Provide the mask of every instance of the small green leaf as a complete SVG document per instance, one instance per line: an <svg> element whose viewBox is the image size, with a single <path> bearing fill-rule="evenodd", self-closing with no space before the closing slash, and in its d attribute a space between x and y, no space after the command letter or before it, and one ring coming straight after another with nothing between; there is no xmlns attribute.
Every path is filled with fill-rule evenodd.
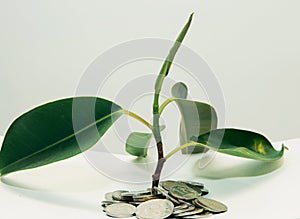
<svg viewBox="0 0 300 219"><path fill-rule="evenodd" d="M190 139L194 136L198 136L209 131L217 128L217 116L216 112L213 107L208 104L184 99L176 98L175 101L179 109L181 114L180 129L180 145L187 143L191 141ZM182 150L182 154L199 153L203 152L207 150L206 148L196 147L189 147Z"/></svg>
<svg viewBox="0 0 300 219"><path fill-rule="evenodd" d="M172 96L176 98L186 99L188 94L188 90L186 85L182 82L179 82L174 85L173 86L171 90Z"/></svg>
<svg viewBox="0 0 300 219"><path fill-rule="evenodd" d="M121 107L108 100L94 97L77 97L73 98L63 99L40 106L22 115L13 122L6 133L0 153L0 174L2 175L21 170L33 168L48 164L68 158L78 154L92 147L104 134L108 130L112 123L122 115L122 111Z"/></svg>
<svg viewBox="0 0 300 219"><path fill-rule="evenodd" d="M126 151L130 154L134 156L141 157L146 157L147 155L148 147L150 143L151 139L153 135L152 133L148 133L132 132L128 137L126 141ZM166 127L165 125L161 125L160 127L160 131L164 130Z"/></svg>
<svg viewBox="0 0 300 219"><path fill-rule="evenodd" d="M152 133L148 133L132 132L128 137L126 141L126 151L130 154L134 156L141 157L146 157L147 155L148 147L150 143L152 137Z"/></svg>
<svg viewBox="0 0 300 219"><path fill-rule="evenodd" d="M240 157L248 158L263 161L271 161L276 160L282 157L284 152L284 148L283 144L280 151L276 151L268 139L262 135L257 133L245 130L233 129L217 129L209 132L205 134L201 135L195 140L200 143L208 146L211 149L223 153Z"/></svg>

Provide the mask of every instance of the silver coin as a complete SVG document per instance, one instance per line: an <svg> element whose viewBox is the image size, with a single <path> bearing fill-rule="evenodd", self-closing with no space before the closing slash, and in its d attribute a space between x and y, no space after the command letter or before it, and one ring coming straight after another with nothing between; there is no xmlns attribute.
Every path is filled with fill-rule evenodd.
<svg viewBox="0 0 300 219"><path fill-rule="evenodd" d="M167 190L168 191L174 186L179 185L177 184L181 184L179 182L168 180L169 181L164 181L160 182L160 186Z"/></svg>
<svg viewBox="0 0 300 219"><path fill-rule="evenodd" d="M177 214L176 216L179 217L189 216L198 214L203 212L205 210L203 208L200 208L190 211L185 212Z"/></svg>
<svg viewBox="0 0 300 219"><path fill-rule="evenodd" d="M179 185L179 184L170 188L169 192L172 196L182 200L192 200L197 198L198 196L198 192L189 187L185 185Z"/></svg>
<svg viewBox="0 0 300 219"><path fill-rule="evenodd" d="M183 203L179 205L175 207L174 206L174 210L180 210L185 209L189 207L189 204L187 203Z"/></svg>
<svg viewBox="0 0 300 219"><path fill-rule="evenodd" d="M144 202L129 202L129 204L131 204L135 206L137 206L141 204L142 203Z"/></svg>
<svg viewBox="0 0 300 219"><path fill-rule="evenodd" d="M191 185L199 187L203 189L204 188L204 184L199 182L193 181L181 181L190 185Z"/></svg>
<svg viewBox="0 0 300 219"><path fill-rule="evenodd" d="M139 191L131 191L122 193L122 196L129 196L133 197L134 196L149 195L151 194L151 190L149 189L145 190Z"/></svg>
<svg viewBox="0 0 300 219"><path fill-rule="evenodd" d="M136 202L143 202L154 199L156 199L159 197L152 195L142 195L140 196L133 196L133 201Z"/></svg>
<svg viewBox="0 0 300 219"><path fill-rule="evenodd" d="M178 200L168 195L168 194L164 189L156 187L153 188L160 193L171 201L175 204L179 205L180 203Z"/></svg>
<svg viewBox="0 0 300 219"><path fill-rule="evenodd" d="M128 192L129 191L120 190L116 190L118 191L114 191L112 194L112 198L115 200L120 201L125 201L123 197L122 198L122 193Z"/></svg>
<svg viewBox="0 0 300 219"><path fill-rule="evenodd" d="M111 204L120 203L120 201L102 201L101 204L105 204L110 205Z"/></svg>
<svg viewBox="0 0 300 219"><path fill-rule="evenodd" d="M179 181L185 184L187 186L198 192L199 197L202 193L203 188L204 190L204 184L196 182L188 181Z"/></svg>
<svg viewBox="0 0 300 219"><path fill-rule="evenodd" d="M170 201L165 199L153 199L155 200L150 200L143 203L138 206L136 210L136 217L139 219L163 219L169 217L172 213L174 208L174 204Z"/></svg>
<svg viewBox="0 0 300 219"><path fill-rule="evenodd" d="M199 198L195 199L193 203L200 207L204 207L203 208L208 210L214 213L218 213L225 212L228 210L227 206L220 202L215 200L201 197L197 197Z"/></svg>
<svg viewBox="0 0 300 219"><path fill-rule="evenodd" d="M181 209L179 210L175 210L174 208L173 215L174 215L178 216L179 214L192 211L195 210L195 206L191 204L189 204L188 208Z"/></svg>
<svg viewBox="0 0 300 219"><path fill-rule="evenodd" d="M113 192L110 192L105 194L105 199L108 201L114 201L113 196L112 197Z"/></svg>
<svg viewBox="0 0 300 219"><path fill-rule="evenodd" d="M135 212L136 211L136 207L130 204L124 203L115 203L117 204L113 204L106 207L105 210L106 214L112 217L121 218L131 217Z"/></svg>
<svg viewBox="0 0 300 219"><path fill-rule="evenodd" d="M201 196L204 196L208 194L209 192L206 188L202 188L204 189L201 189Z"/></svg>

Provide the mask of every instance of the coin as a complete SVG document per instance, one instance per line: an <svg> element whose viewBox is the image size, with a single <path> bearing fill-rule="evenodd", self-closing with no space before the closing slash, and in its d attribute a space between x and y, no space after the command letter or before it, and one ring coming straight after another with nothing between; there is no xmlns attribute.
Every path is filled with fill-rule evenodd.
<svg viewBox="0 0 300 219"><path fill-rule="evenodd" d="M205 188L204 187L201 191L201 196L204 196L208 194L210 192Z"/></svg>
<svg viewBox="0 0 300 219"><path fill-rule="evenodd" d="M162 188L154 187L154 189L161 193L163 195L170 200L175 204L178 204L176 205L180 204L180 202L174 198L168 195L168 193L164 190Z"/></svg>
<svg viewBox="0 0 300 219"><path fill-rule="evenodd" d="M184 200L192 200L197 198L198 196L198 192L197 192L191 188L184 185L179 185L179 184L170 188L169 193L174 197Z"/></svg>
<svg viewBox="0 0 300 219"><path fill-rule="evenodd" d="M203 208L208 210L214 213L219 213L228 211L227 210L227 206L220 202L215 200L201 197L197 197L199 198L195 199L193 203L197 205L199 207L203 207Z"/></svg>
<svg viewBox="0 0 300 219"><path fill-rule="evenodd" d="M127 202L130 204L137 206L143 203L144 202Z"/></svg>
<svg viewBox="0 0 300 219"><path fill-rule="evenodd" d="M114 201L114 200L112 196L113 192L110 192L105 194L105 199L108 201Z"/></svg>
<svg viewBox="0 0 300 219"><path fill-rule="evenodd" d="M136 202L143 202L154 199L156 199L159 197L152 195L142 195L140 196L133 196L133 201Z"/></svg>
<svg viewBox="0 0 300 219"><path fill-rule="evenodd" d="M136 210L136 217L140 219L163 219L169 217L172 213L174 208L174 204L170 201L165 199L157 199L153 200L150 200L143 203L138 206Z"/></svg>
<svg viewBox="0 0 300 219"><path fill-rule="evenodd" d="M197 208L197 209L190 211L181 213L176 215L178 217L189 216L201 213L205 210L202 208Z"/></svg>
<svg viewBox="0 0 300 219"><path fill-rule="evenodd" d="M100 203L108 205L116 203L120 203L120 201L103 201Z"/></svg>
<svg viewBox="0 0 300 219"><path fill-rule="evenodd" d="M134 196L149 195L151 194L151 190L149 188L148 190L136 191L130 191L122 193L122 196L126 196L130 197L129 196L133 197Z"/></svg>
<svg viewBox="0 0 300 219"><path fill-rule="evenodd" d="M174 206L174 210L178 210L185 209L189 207L189 204L187 203L183 203L179 205L175 207Z"/></svg>
<svg viewBox="0 0 300 219"><path fill-rule="evenodd" d="M179 214L192 211L195 210L195 206L191 204L189 204L188 208L177 210L174 209L173 214L177 216L179 215L177 214Z"/></svg>
<svg viewBox="0 0 300 219"><path fill-rule="evenodd" d="M169 181L171 180L167 181L164 181L160 182L160 186L169 191L172 187L177 185L181 183L174 181Z"/></svg>
<svg viewBox="0 0 300 219"><path fill-rule="evenodd" d="M204 185L201 183L194 182L190 181L179 181L185 184L187 186L193 189L198 192L198 195L201 195L202 193L203 188L204 190Z"/></svg>
<svg viewBox="0 0 300 219"><path fill-rule="evenodd" d="M196 186L202 189L204 188L204 184L199 182L191 181L179 181L185 183L187 183L185 184Z"/></svg>
<svg viewBox="0 0 300 219"><path fill-rule="evenodd" d="M121 218L131 217L135 212L136 211L136 207L130 204L124 203L114 203L116 204L112 204L106 207L105 210L106 214L112 217Z"/></svg>
<svg viewBox="0 0 300 219"><path fill-rule="evenodd" d="M126 201L126 199L124 200L123 196L122 198L122 193L128 192L129 191L120 190L116 190L118 191L114 191L112 194L112 198L115 200L120 201Z"/></svg>

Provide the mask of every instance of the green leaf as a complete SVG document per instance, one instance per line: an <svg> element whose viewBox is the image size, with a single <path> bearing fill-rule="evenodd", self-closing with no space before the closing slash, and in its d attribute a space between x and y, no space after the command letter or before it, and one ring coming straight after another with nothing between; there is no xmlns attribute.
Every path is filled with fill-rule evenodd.
<svg viewBox="0 0 300 219"><path fill-rule="evenodd" d="M177 98L174 99L179 109L181 114L180 129L180 145L190 142L193 136L198 136L209 131L217 128L217 116L216 112L213 107L205 103L188 100ZM195 147L189 147L182 150L182 154L198 153L206 152L207 148Z"/></svg>
<svg viewBox="0 0 300 219"><path fill-rule="evenodd" d="M284 152L284 148L283 144L280 151L276 151L268 139L262 135L257 133L245 130L233 129L217 129L209 132L205 134L201 135L195 140L200 143L206 145L211 149L219 152L240 157L248 158L263 161L273 161L278 159L282 157Z"/></svg>
<svg viewBox="0 0 300 219"><path fill-rule="evenodd" d="M188 21L183 28L177 38L176 41L170 50L168 55L161 69L159 74L166 76L167 76L170 69L171 65L178 50L189 28L191 24L193 16L193 13L192 13L189 18Z"/></svg>
<svg viewBox="0 0 300 219"><path fill-rule="evenodd" d="M188 94L188 89L186 85L183 82L179 82L174 85L173 86L171 90L172 96L176 98L186 99Z"/></svg>
<svg viewBox="0 0 300 219"><path fill-rule="evenodd" d="M164 79L168 74L170 70L172 63L177 52L191 24L193 16L193 13L192 13L189 18L187 22L181 31L172 47L169 52L161 68L158 76L155 83L155 94L156 96L153 103L153 107L156 111L153 112L156 113L158 112L158 99L161 89Z"/></svg>
<svg viewBox="0 0 300 219"><path fill-rule="evenodd" d="M152 137L154 135L151 133L146 133L136 132L132 132L128 137L126 141L126 151L130 154L134 156L141 157L146 157L147 155L148 148ZM161 125L160 127L160 131L164 130L166 127L165 125Z"/></svg>
<svg viewBox="0 0 300 219"><path fill-rule="evenodd" d="M78 154L92 147L104 134L108 130L112 123L122 115L122 111L121 107L108 100L94 97L78 97L74 98L63 99L40 106L24 114L15 120L9 128L4 139L0 155L0 174L3 175L16 171L33 168L48 164L68 158Z"/></svg>
<svg viewBox="0 0 300 219"><path fill-rule="evenodd" d="M152 137L152 133L148 133L132 132L128 137L126 141L126 151L130 154L139 157L146 157L147 155L148 147L150 143Z"/></svg>
<svg viewBox="0 0 300 219"><path fill-rule="evenodd" d="M180 129L179 131L180 143L182 145L191 141L190 139L191 137L200 135L209 131L217 128L217 115L213 107L205 103L188 100L186 100L188 93L188 88L183 82L179 82L172 86L171 92L177 105L179 109L181 114ZM182 153L184 154L197 153L201 153L208 150L206 148L196 147L183 148Z"/></svg>

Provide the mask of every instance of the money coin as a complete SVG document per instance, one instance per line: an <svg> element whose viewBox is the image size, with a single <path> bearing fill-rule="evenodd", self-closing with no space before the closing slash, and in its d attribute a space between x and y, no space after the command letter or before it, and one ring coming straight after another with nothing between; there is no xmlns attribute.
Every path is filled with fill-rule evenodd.
<svg viewBox="0 0 300 219"><path fill-rule="evenodd" d="M133 201L136 202L143 202L154 199L156 199L159 197L152 195L142 195L140 196L133 196Z"/></svg>
<svg viewBox="0 0 300 219"><path fill-rule="evenodd" d="M174 181L169 181L171 180L167 181L164 181L160 182L160 186L167 190L168 191L174 186L178 185L179 184L181 183Z"/></svg>
<svg viewBox="0 0 300 219"><path fill-rule="evenodd" d="M123 218L130 217L135 213L136 209L136 207L130 204L124 203L116 203L111 205L110 205L105 208L105 211L108 216L119 218Z"/></svg>
<svg viewBox="0 0 300 219"><path fill-rule="evenodd" d="M105 200L108 201L114 201L113 196L112 197L113 192L108 192L110 193L106 193L105 196Z"/></svg>
<svg viewBox="0 0 300 219"><path fill-rule="evenodd" d="M174 210L180 210L185 209L189 207L189 204L187 203L183 203L179 205L175 207L174 206Z"/></svg>
<svg viewBox="0 0 300 219"><path fill-rule="evenodd" d="M174 215L178 216L179 214L192 211L195 210L195 206L191 204L189 204L188 208L177 210L174 209L173 214Z"/></svg>
<svg viewBox="0 0 300 219"><path fill-rule="evenodd" d="M202 189L204 188L204 184L199 182L191 181L179 181L185 183L189 185L196 186Z"/></svg>
<svg viewBox="0 0 300 219"><path fill-rule="evenodd" d="M115 200L120 201L126 201L126 199L124 200L123 196L122 198L122 193L128 192L129 191L120 190L116 190L118 191L114 191L112 194L112 198Z"/></svg>
<svg viewBox="0 0 300 219"><path fill-rule="evenodd" d="M198 197L198 198L194 200L194 204L195 204L199 207L201 207L210 211L214 213L217 213L226 212L228 208L227 207L227 206L220 202L215 200L201 197Z"/></svg>
<svg viewBox="0 0 300 219"><path fill-rule="evenodd" d="M184 212L176 215L177 217L181 217L194 215L197 214L202 213L204 209L203 208L199 208L191 211Z"/></svg>
<svg viewBox="0 0 300 219"><path fill-rule="evenodd" d="M192 200L197 198L198 196L198 192L189 187L181 185L177 185L170 188L169 193L174 197L179 198L177 199L188 200Z"/></svg>
<svg viewBox="0 0 300 219"><path fill-rule="evenodd" d="M125 192L121 195L130 196L135 196L146 195L150 195L151 193L151 189L146 189L148 190L135 191L131 191Z"/></svg>
<svg viewBox="0 0 300 219"><path fill-rule="evenodd" d="M204 185L201 183L194 182L190 181L179 181L185 184L187 186L193 189L198 192L198 195L201 195L202 193L203 188L204 190Z"/></svg>
<svg viewBox="0 0 300 219"><path fill-rule="evenodd" d="M120 201L102 201L101 204L105 204L108 205L118 203L120 203Z"/></svg>
<svg viewBox="0 0 300 219"><path fill-rule="evenodd" d="M128 202L128 203L133 205L136 206L137 206L143 203L144 202Z"/></svg>
<svg viewBox="0 0 300 219"><path fill-rule="evenodd" d="M210 192L205 188L204 187L201 191L201 196L204 196L208 194Z"/></svg>
<svg viewBox="0 0 300 219"><path fill-rule="evenodd" d="M153 200L150 200L143 203L138 206L136 210L136 217L139 219L163 219L169 217L172 213L174 208L174 204L170 201L165 199L157 199Z"/></svg>
<svg viewBox="0 0 300 219"><path fill-rule="evenodd" d="M167 198L175 204L178 204L176 205L180 204L180 202L174 198L168 195L168 193L164 190L162 188L154 187L154 189L161 193L161 194Z"/></svg>

